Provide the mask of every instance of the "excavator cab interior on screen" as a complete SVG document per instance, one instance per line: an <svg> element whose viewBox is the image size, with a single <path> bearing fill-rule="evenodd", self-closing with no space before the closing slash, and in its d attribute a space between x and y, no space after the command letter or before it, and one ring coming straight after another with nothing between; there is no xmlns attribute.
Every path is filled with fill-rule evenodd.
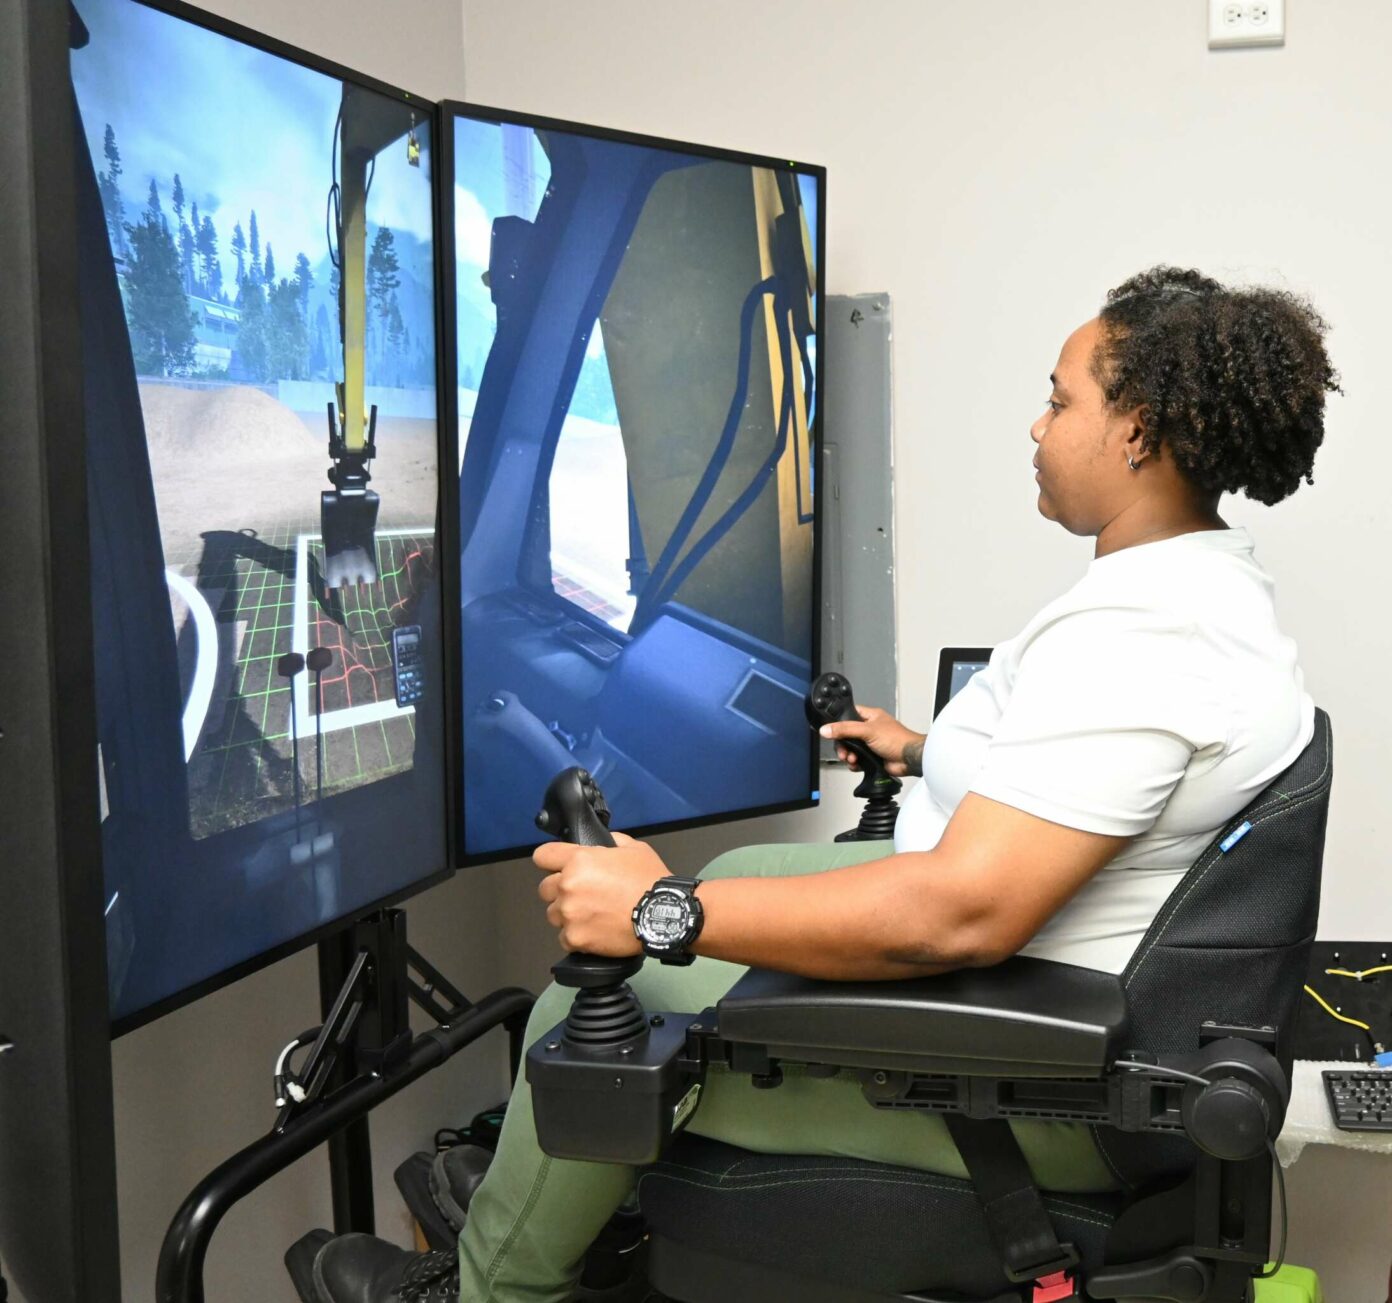
<svg viewBox="0 0 1392 1303"><path fill-rule="evenodd" d="M461 108L453 123L459 369L465 742L465 850L490 855L533 842L534 791L558 770L578 763L596 776L633 828L810 800L812 751L801 708L813 657L813 474L819 177L806 172L547 127L469 118Z"/></svg>

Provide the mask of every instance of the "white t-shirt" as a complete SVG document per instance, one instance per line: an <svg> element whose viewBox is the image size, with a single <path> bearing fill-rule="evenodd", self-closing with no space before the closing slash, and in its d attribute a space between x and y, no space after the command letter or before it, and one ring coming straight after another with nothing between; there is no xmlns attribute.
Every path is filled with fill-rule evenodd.
<svg viewBox="0 0 1392 1303"><path fill-rule="evenodd" d="M1079 584L1040 611L1016 638L995 648L990 661L944 709L927 735L922 780L906 796L896 829L896 851L928 850L936 845L953 812L968 790L1064 826L1134 839L1043 927L1022 953L1120 973L1172 889L1223 826L1297 757L1314 733L1314 705L1304 690L1294 643L1276 627L1272 580L1254 558L1251 537L1241 528L1192 533L1095 558Z"/></svg>

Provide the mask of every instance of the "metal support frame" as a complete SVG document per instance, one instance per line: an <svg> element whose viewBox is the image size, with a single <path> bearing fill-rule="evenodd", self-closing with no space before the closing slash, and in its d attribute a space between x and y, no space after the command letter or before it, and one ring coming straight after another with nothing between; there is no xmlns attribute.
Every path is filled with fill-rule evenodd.
<svg viewBox="0 0 1392 1303"><path fill-rule="evenodd" d="M503 988L471 1003L405 943L405 914L391 910L373 915L320 945L321 998L325 1017L302 1072L308 1087L304 1101L285 1104L272 1131L216 1167L185 1199L167 1232L158 1261L156 1295L159 1303L205 1303L203 1273L209 1243L226 1213L240 1200L319 1145L328 1141L336 1232L373 1230L371 1149L367 1117L371 1110L499 1025L510 1032L510 1057L515 1066L534 997L522 988ZM413 1038L409 1029L407 999L430 1012L438 1024ZM410 976L412 967L426 976L425 985ZM435 997L437 990L455 1003L448 1007Z"/></svg>
<svg viewBox="0 0 1392 1303"><path fill-rule="evenodd" d="M325 1021L305 1069L309 1072L333 1054L322 1089L338 1088L366 1072L390 1072L404 1059L411 1047L404 912L392 909L372 916L319 944L320 995ZM328 1148L335 1231L341 1233L375 1231L370 1129L365 1115L329 1139ZM319 1093L311 1075L311 1094L303 1104L286 1103L289 1116L313 1102Z"/></svg>

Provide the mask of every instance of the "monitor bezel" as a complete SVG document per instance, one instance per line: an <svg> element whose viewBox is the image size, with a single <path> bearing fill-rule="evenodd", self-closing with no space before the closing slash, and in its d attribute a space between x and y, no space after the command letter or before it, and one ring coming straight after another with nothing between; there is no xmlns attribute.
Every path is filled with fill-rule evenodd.
<svg viewBox="0 0 1392 1303"><path fill-rule="evenodd" d="M70 75L73 29L67 6L32 3L0 8L0 97L7 109L0 130L0 163L11 183L0 205L0 278L6 286L6 325L0 332L0 373L6 379L6 478L0 493L7 561L0 573L0 599L28 617L32 635L18 638L0 698L0 771L7 802L0 820L0 904L10 924L0 965L0 1105L7 1143L0 1150L0 1278L32 1297L80 1298L90 1303L119 1303L121 1279L112 1070L99 820L94 653L89 605L64 596L90 588L84 397L70 370L82 352L82 315L76 262L80 142L69 102L54 93Z"/></svg>
<svg viewBox="0 0 1392 1303"><path fill-rule="evenodd" d="M450 670L454 623L451 618L451 567L457 569L447 511L447 489L458 474L446 474L452 452L444 441L445 430L439 398L450 376L445 370L442 309L452 290L453 276L446 274L446 248L436 229L434 253L437 413L436 453L440 474L437 489L437 559L441 588L441 662L446 680L443 689L446 729L443 760L445 839L444 863L413 883L352 909L332 921L288 939L152 1003L110 1020L111 1038L116 1039L337 934L368 915L400 903L448 880L456 870L452 839L459 819L453 807L458 786L453 768L456 756L448 735L448 722L457 712L458 686ZM180 0L129 0L140 5L297 64L305 68L419 108L436 139L432 143L432 210L438 223L441 173L437 142L444 133L439 103Z"/></svg>
<svg viewBox="0 0 1392 1303"><path fill-rule="evenodd" d="M940 652L936 682L933 715L935 720L950 699L952 670L955 664L980 662L985 663L989 662L993 649L989 647L943 647Z"/></svg>
<svg viewBox="0 0 1392 1303"><path fill-rule="evenodd" d="M815 403L809 434L809 459L814 471L820 468L823 440L826 235L826 167L782 157L747 152L446 98L439 103L440 139L438 143L440 228L450 291L443 305L445 329L440 353L448 378L442 390L443 438L450 448L448 465L456 470L446 478L446 500L452 499L452 528L457 545L462 542L458 525L459 498L458 393L454 201L455 154L453 125L459 117L573 134L811 176L818 184L815 324L818 343L814 365ZM460 703L447 723L459 787L454 799L453 843L456 849L455 867L462 869L530 856L537 843L469 853L463 801L464 753L462 622L458 556L453 558L454 606L448 624L458 629L454 650L458 658L449 671ZM615 824L631 835L644 837L814 808L820 803L820 748L815 734L808 729L807 798L680 819L631 826ZM811 665L815 674L821 654L823 510L818 476L814 475L811 616Z"/></svg>

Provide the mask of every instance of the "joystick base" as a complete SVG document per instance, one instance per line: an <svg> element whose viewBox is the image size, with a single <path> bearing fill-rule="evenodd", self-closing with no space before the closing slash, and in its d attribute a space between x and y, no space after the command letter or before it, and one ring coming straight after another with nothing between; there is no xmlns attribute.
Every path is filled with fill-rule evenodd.
<svg viewBox="0 0 1392 1303"><path fill-rule="evenodd" d="M648 1021L638 997L626 982L618 985L586 988L577 993L565 1022L563 1037L566 1042L577 1047L611 1047L635 1040L647 1034Z"/></svg>
<svg viewBox="0 0 1392 1303"><path fill-rule="evenodd" d="M644 959L642 955L619 958L579 953L572 953L554 965L552 971L559 985L578 989L565 1025L564 1038L569 1044L579 1047L612 1047L641 1037L647 1030L647 1018L638 997L626 981L640 969Z"/></svg>
<svg viewBox="0 0 1392 1303"><path fill-rule="evenodd" d="M693 1062L687 1053L689 1027L709 1022L709 1011L704 1014L662 1014L651 1019L646 1035L631 1043L631 1050L599 1052L569 1043L564 1022L534 1042L526 1054L525 1073L531 1086L536 1134L542 1150L553 1157L643 1165L657 1161L696 1110L705 1073L704 1060Z"/></svg>
<svg viewBox="0 0 1392 1303"><path fill-rule="evenodd" d="M837 835L834 840L839 843L846 842L889 840L893 838L899 810L898 804L893 796L881 796L868 799L857 827Z"/></svg>

